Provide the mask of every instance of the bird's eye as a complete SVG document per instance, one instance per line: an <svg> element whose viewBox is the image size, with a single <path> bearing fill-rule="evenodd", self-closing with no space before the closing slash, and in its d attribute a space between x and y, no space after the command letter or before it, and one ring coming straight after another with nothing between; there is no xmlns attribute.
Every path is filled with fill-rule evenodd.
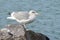
<svg viewBox="0 0 60 40"><path fill-rule="evenodd" d="M36 12L31 12L34 13Z"/></svg>

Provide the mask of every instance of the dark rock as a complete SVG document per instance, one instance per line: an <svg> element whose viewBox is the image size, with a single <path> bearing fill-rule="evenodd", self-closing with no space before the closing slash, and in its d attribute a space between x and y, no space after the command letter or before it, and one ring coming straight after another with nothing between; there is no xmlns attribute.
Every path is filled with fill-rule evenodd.
<svg viewBox="0 0 60 40"><path fill-rule="evenodd" d="M0 29L0 40L48 40L50 39L46 36L40 33L36 33L30 30L26 30L23 25L17 24L11 24L13 25L9 25L4 28L6 28L10 30L10 32L6 31L8 30L2 31Z"/></svg>
<svg viewBox="0 0 60 40"><path fill-rule="evenodd" d="M43 34L39 33L36 33L30 30L26 31L26 32L28 40L30 39L31 40L49 40L49 38Z"/></svg>

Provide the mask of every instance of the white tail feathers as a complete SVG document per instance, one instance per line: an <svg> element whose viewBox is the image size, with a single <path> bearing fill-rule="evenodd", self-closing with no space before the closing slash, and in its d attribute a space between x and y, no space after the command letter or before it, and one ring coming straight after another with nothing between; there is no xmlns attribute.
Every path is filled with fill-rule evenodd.
<svg viewBox="0 0 60 40"><path fill-rule="evenodd" d="M7 17L7 19L16 19L12 17L11 17Z"/></svg>

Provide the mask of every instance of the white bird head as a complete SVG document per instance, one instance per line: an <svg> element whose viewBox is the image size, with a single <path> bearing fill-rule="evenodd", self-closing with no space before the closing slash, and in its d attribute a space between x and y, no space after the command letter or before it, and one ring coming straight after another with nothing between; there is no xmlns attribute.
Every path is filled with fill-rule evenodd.
<svg viewBox="0 0 60 40"><path fill-rule="evenodd" d="M28 12L30 13L28 14L33 15L38 15L38 13L34 10L32 10Z"/></svg>

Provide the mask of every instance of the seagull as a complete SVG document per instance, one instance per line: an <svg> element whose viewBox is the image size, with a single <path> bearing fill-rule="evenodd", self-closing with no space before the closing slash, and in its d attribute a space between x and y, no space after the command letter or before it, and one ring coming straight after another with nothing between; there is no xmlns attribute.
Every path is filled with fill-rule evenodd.
<svg viewBox="0 0 60 40"><path fill-rule="evenodd" d="M13 12L12 12L10 17L7 17L7 19L10 19L15 20L21 24L25 25L30 23L33 22L38 14L35 10L30 10L29 12L25 11Z"/></svg>

